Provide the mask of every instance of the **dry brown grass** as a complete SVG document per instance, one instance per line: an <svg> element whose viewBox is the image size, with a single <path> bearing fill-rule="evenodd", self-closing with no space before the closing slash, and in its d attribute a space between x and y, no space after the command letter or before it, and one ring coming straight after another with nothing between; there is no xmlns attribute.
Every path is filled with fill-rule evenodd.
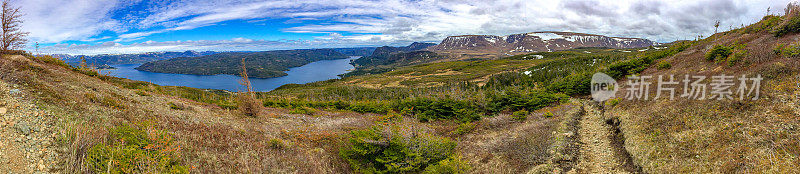
<svg viewBox="0 0 800 174"><path fill-rule="evenodd" d="M250 117L257 117L265 115L264 110L263 104L262 104L261 100L256 99L250 94L252 93L240 93L238 94L237 95L237 101L238 111L244 115Z"/></svg>
<svg viewBox="0 0 800 174"><path fill-rule="evenodd" d="M719 34L712 40L706 40L669 59L673 66L670 70L658 70L652 67L641 74L646 75L666 75L673 74L680 78L683 74L712 76L724 74L736 76L762 74L766 81L762 82L761 91L761 100L755 101L721 100L694 100L680 99L672 101L665 100L653 101L624 101L613 109L606 112L609 116L618 118L621 122L621 129L625 136L625 148L633 156L635 163L648 173L798 173L796 166L800 165L800 133L797 129L800 124L800 113L797 108L798 83L796 73L800 67L796 58L786 58L777 56L772 51L775 45L796 42L797 34L776 38L767 32L763 31L758 33L748 34L733 33ZM730 45L736 43L747 44L747 55L742 63L732 67L704 60L702 55L712 46L717 44ZM653 86L649 94L656 94ZM616 96L625 96L624 91Z"/></svg>
<svg viewBox="0 0 800 174"><path fill-rule="evenodd" d="M526 121L522 122L513 120L510 115L502 114L479 121L476 129L473 133L462 136L457 149L470 161L474 169L473 173L524 173L540 165L552 165L553 154L565 155L555 150L566 146L564 140L556 137L563 137L568 132L566 126L562 127L562 122L570 118L569 113L578 108L573 102L559 106L546 108L531 113ZM547 118L542 115L549 112L554 113L554 117ZM552 171L552 167L546 170Z"/></svg>

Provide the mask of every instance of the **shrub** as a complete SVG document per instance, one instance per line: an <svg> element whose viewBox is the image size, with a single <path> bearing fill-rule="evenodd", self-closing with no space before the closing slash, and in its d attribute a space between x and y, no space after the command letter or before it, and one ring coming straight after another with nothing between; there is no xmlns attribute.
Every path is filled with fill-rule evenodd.
<svg viewBox="0 0 800 174"><path fill-rule="evenodd" d="M74 68L73 71L86 75L92 77L97 77L101 75L96 70L87 68L86 68Z"/></svg>
<svg viewBox="0 0 800 174"><path fill-rule="evenodd" d="M141 96L150 96L150 95L143 91L137 90L136 93L137 94Z"/></svg>
<svg viewBox="0 0 800 174"><path fill-rule="evenodd" d="M616 79L620 79L627 75L639 73L647 68L654 61L674 55L684 50L693 45L693 42L684 41L684 42L675 43L667 49L653 52L648 52L644 54L639 58L616 62L608 66L603 72Z"/></svg>
<svg viewBox="0 0 800 174"><path fill-rule="evenodd" d="M466 122L458 125L458 126L452 133L452 134L457 135L462 135L470 133L476 128L476 125L474 123L470 122Z"/></svg>
<svg viewBox="0 0 800 174"><path fill-rule="evenodd" d="M790 68L786 65L782 63L778 62L771 64L764 67L758 70L758 73L763 75L765 79L774 79L792 74L796 71L792 68Z"/></svg>
<svg viewBox="0 0 800 174"><path fill-rule="evenodd" d="M91 102L98 102L101 100L93 93L85 93L84 96L84 98Z"/></svg>
<svg viewBox="0 0 800 174"><path fill-rule="evenodd" d="M271 148L276 149L280 149L285 147L286 146L283 140L277 138L273 138L269 140L268 145Z"/></svg>
<svg viewBox="0 0 800 174"><path fill-rule="evenodd" d="M721 60L726 60L728 56L730 56L733 52L733 47L731 47L720 45L715 45L712 49L707 52L705 56L706 60L710 61Z"/></svg>
<svg viewBox="0 0 800 174"><path fill-rule="evenodd" d="M530 91L524 91L510 90L500 94L491 93L487 94L488 102L487 106L490 111L497 112L505 110L515 111L526 110L537 110L550 105L565 102L569 97L562 94L555 94L538 90Z"/></svg>
<svg viewBox="0 0 800 174"><path fill-rule="evenodd" d="M726 61L728 66L733 66L738 62L742 60L747 54L746 50L744 50L734 51L733 55L729 56Z"/></svg>
<svg viewBox="0 0 800 174"><path fill-rule="evenodd" d="M178 110L182 110L186 109L185 106L176 104L177 103L169 102L168 104L170 108L171 109Z"/></svg>
<svg viewBox="0 0 800 174"><path fill-rule="evenodd" d="M543 117L548 118L554 117L554 114L553 113L548 111L549 112L544 113L543 116Z"/></svg>
<svg viewBox="0 0 800 174"><path fill-rule="evenodd" d="M351 103L347 106L347 110L348 110L361 113L386 113L390 110L390 106L384 103L374 102L353 102L355 103Z"/></svg>
<svg viewBox="0 0 800 174"><path fill-rule="evenodd" d="M33 57L33 59L44 63L55 65L67 68L71 67L70 66L62 60L59 59L51 56L49 55L45 55L43 56L37 56Z"/></svg>
<svg viewBox="0 0 800 174"><path fill-rule="evenodd" d="M350 164L354 171L361 173L416 173L449 158L454 154L456 143L450 139L438 137L428 134L422 134L415 136L403 136L396 128L378 127L371 128L373 129L352 131L346 146L340 149L339 153L341 157Z"/></svg>
<svg viewBox="0 0 800 174"><path fill-rule="evenodd" d="M104 106L109 107L117 109L125 109L127 108L123 105L122 105L120 101L112 97L105 97L99 102Z"/></svg>
<svg viewBox="0 0 800 174"><path fill-rule="evenodd" d="M120 104L122 103L116 99L112 97L102 97L102 98L93 93L85 93L84 96L87 100L94 103L98 103L103 106L119 109L126 109L125 105Z"/></svg>
<svg viewBox="0 0 800 174"><path fill-rule="evenodd" d="M513 112L512 117L514 120L521 121L525 121L527 119L529 112L525 110L521 110Z"/></svg>
<svg viewBox="0 0 800 174"><path fill-rule="evenodd" d="M800 46L793 44L785 45L787 44L778 44L773 50L776 55L783 57L795 57L799 55L800 55Z"/></svg>
<svg viewBox="0 0 800 174"><path fill-rule="evenodd" d="M298 114L311 115L316 112L316 110L312 108L304 106L300 106L302 107L297 107L290 111L290 114Z"/></svg>
<svg viewBox="0 0 800 174"><path fill-rule="evenodd" d="M428 166L422 173L425 174L459 174L466 173L472 169L467 161L463 160L461 156L453 156L449 158L439 162L435 165Z"/></svg>
<svg viewBox="0 0 800 174"><path fill-rule="evenodd" d="M558 93L563 93L567 95L573 96L580 95L589 95L591 92L591 81L592 73L588 73L573 74L555 81L546 87L547 90Z"/></svg>
<svg viewBox="0 0 800 174"><path fill-rule="evenodd" d="M378 122L385 123L390 123L401 122L403 118L402 115L397 113L393 111L391 111L386 114L382 116L379 116L378 121Z"/></svg>
<svg viewBox="0 0 800 174"><path fill-rule="evenodd" d="M89 149L85 157L86 164L94 173L188 173L188 168L179 163L179 155L180 147L174 144L170 135L164 132L158 131L151 131L149 132L129 126L121 126L111 130L108 138L110 142L96 144Z"/></svg>
<svg viewBox="0 0 800 174"><path fill-rule="evenodd" d="M799 5L795 3L791 3L786 8L787 12L788 13L784 15L785 20L772 31L772 32L775 37L780 37L790 33L793 33L800 32L800 14L797 14L800 9L800 5Z"/></svg>
<svg viewBox="0 0 800 174"><path fill-rule="evenodd" d="M763 31L769 31L776 27L777 26L782 22L782 18L780 16L772 15L766 15L768 16L764 16L760 22L756 24L749 26L743 30L746 33L755 33Z"/></svg>
<svg viewBox="0 0 800 174"><path fill-rule="evenodd" d="M657 67L659 70L670 69L671 67L671 66L670 62L666 61L661 61L657 66Z"/></svg>
<svg viewBox="0 0 800 174"><path fill-rule="evenodd" d="M261 114L263 110L263 106L260 100L254 99L256 98L249 94L251 93L241 93L237 95L237 102L238 110L243 114L246 116L252 117L256 117Z"/></svg>
<svg viewBox="0 0 800 174"><path fill-rule="evenodd" d="M617 105L621 102L622 99L621 98L617 98L615 99L611 99L607 101L606 105L608 105L612 107L616 106Z"/></svg>
<svg viewBox="0 0 800 174"><path fill-rule="evenodd" d="M455 119L464 122L474 121L480 119L481 115L476 106L472 102L449 99L439 99L418 98L410 100L402 101L397 108L399 110L405 110L416 117L421 121L425 122L440 119Z"/></svg>

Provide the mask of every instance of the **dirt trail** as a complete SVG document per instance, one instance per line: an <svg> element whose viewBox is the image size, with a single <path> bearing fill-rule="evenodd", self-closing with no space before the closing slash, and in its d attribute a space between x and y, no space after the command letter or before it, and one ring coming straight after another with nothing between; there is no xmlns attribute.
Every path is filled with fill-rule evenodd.
<svg viewBox="0 0 800 174"><path fill-rule="evenodd" d="M602 107L594 102L586 101L582 101L585 111L586 111L579 123L580 128L578 132L580 136L579 142L580 146L580 155L576 169L576 173L641 173L639 169L633 164L629 155L623 146L624 141L617 128L618 122L613 119L606 119L603 115Z"/></svg>

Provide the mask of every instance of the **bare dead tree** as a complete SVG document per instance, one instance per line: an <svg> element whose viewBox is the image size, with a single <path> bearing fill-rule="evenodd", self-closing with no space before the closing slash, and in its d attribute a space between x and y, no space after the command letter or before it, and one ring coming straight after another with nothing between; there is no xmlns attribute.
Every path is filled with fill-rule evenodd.
<svg viewBox="0 0 800 174"><path fill-rule="evenodd" d="M238 110L247 116L253 117L257 117L262 113L263 109L263 105L261 101L257 99L252 89L251 83L247 72L247 68L245 62L245 58L242 58L242 70L240 74L242 78L240 82L241 85L245 86L247 92L241 92L237 95L238 105Z"/></svg>
<svg viewBox="0 0 800 174"><path fill-rule="evenodd" d="M785 12L784 16L790 17L794 17L798 10L800 10L800 2L794 1L792 2L790 2L784 10L785 10Z"/></svg>
<svg viewBox="0 0 800 174"><path fill-rule="evenodd" d="M87 62L85 58L85 56L81 56L80 59L80 63L79 65L80 69L85 70L87 67Z"/></svg>
<svg viewBox="0 0 800 174"><path fill-rule="evenodd" d="M246 58L242 58L241 62L242 66L242 70L240 74L242 78L242 79L240 82L241 85L245 86L247 91L246 92L251 95L252 91L251 83L249 80L248 73L247 75L247 70L245 62Z"/></svg>
<svg viewBox="0 0 800 174"><path fill-rule="evenodd" d="M764 16L771 15L770 11L771 13L771 7L768 7L767 10L767 14Z"/></svg>
<svg viewBox="0 0 800 174"><path fill-rule="evenodd" d="M22 14L20 11L20 7L16 7L11 4L10 0L3 0L0 8L2 8L0 12L0 28L2 29L2 33L0 44L0 50L3 53L7 53L12 50L17 49L22 49L27 42L26 36L27 38L28 32L21 31L21 27L23 22L21 18Z"/></svg>

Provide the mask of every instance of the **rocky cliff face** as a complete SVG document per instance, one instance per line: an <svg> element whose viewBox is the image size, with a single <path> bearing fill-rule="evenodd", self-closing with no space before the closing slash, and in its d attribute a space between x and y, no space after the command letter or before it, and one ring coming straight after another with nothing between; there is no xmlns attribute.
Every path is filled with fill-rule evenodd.
<svg viewBox="0 0 800 174"><path fill-rule="evenodd" d="M473 35L451 36L445 39L438 45L429 47L428 50L439 52L446 52L481 53L518 54L534 52L544 52L564 50L581 47L597 47L620 48L634 48L658 45L658 43L645 39L612 37L597 35L579 33L561 32L535 32L531 33L516 34L505 36L483 35Z"/></svg>

